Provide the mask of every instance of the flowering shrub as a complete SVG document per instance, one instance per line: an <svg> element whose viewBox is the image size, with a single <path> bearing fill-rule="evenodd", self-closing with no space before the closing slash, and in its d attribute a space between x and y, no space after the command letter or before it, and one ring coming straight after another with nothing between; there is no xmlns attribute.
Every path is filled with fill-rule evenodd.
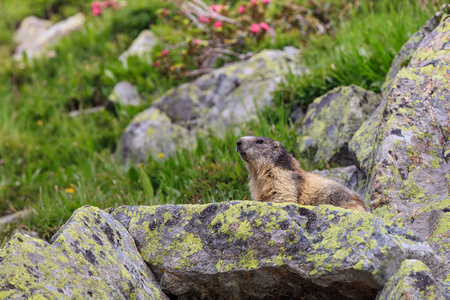
<svg viewBox="0 0 450 300"><path fill-rule="evenodd" d="M159 9L158 17L173 27L179 27L187 35L186 42L181 44L172 46L173 51L164 55L158 53L154 55L154 67L158 69L162 75L167 77L171 76L182 78L189 76L198 76L208 72L217 66L217 61L226 61L246 58L250 55L243 54L257 48L260 42L266 45L275 40L277 31L294 32L308 34L315 31L327 32L328 20L315 16L322 13L323 9L316 7L309 9L289 3L277 3L270 0L247 0L232 7L228 4L214 4L209 6L198 0L194 2L175 0L169 0L178 6L180 11L171 11L167 9ZM276 5L276 9L272 9L273 12L282 12L278 15L269 15L268 11L271 5Z"/></svg>
<svg viewBox="0 0 450 300"><path fill-rule="evenodd" d="M98 16L101 15L103 9L111 7L115 9L120 9L120 5L114 0L106 0L104 1L93 1L91 4L91 11L94 16Z"/></svg>

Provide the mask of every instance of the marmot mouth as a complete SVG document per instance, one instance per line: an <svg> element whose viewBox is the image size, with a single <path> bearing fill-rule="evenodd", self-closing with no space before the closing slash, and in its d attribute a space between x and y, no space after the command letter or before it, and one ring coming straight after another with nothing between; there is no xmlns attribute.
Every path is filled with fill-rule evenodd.
<svg viewBox="0 0 450 300"><path fill-rule="evenodd" d="M242 159L246 160L247 158L247 154L244 152L238 152L240 155Z"/></svg>

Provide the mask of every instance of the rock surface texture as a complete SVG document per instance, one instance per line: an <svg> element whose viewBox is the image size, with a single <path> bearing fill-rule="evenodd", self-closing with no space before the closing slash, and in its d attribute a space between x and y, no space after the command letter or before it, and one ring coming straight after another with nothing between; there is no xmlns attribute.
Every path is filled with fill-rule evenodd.
<svg viewBox="0 0 450 300"><path fill-rule="evenodd" d="M185 147L195 145L195 130L201 129L210 129L220 132L224 127L243 122L256 117L257 109L262 109L271 104L272 100L272 93L283 79L290 71L295 74L301 74L303 69L298 62L299 53L291 48L283 50L265 50L246 61L230 64L201 77L190 83L184 84L171 90L155 101L151 107L135 117L122 135L121 146L123 160L133 158L142 161L146 159L150 153L164 153L168 155L173 153L176 146Z"/></svg>
<svg viewBox="0 0 450 300"><path fill-rule="evenodd" d="M417 299L415 300L424 299L445 299L444 295L438 287L435 279L430 271L430 269L420 261L416 260L405 260L402 264L396 275L391 278L379 296L377 300L408 299Z"/></svg>
<svg viewBox="0 0 450 300"><path fill-rule="evenodd" d="M139 251L159 281L164 292L185 299L278 299L282 298L315 299L372 299L398 271L403 261L416 258L426 264L435 278L442 280L444 268L441 258L417 236L403 229L387 226L383 220L368 213L359 213L331 206L307 207L294 204L278 204L242 201L234 201L219 204L201 205L138 207L124 206L109 210L116 220L120 221L134 238Z"/></svg>
<svg viewBox="0 0 450 300"><path fill-rule="evenodd" d="M123 226L102 210L92 207L84 207L77 210L69 220L52 239L51 244L44 241L19 234L15 234L5 247L0 250L0 299L151 299L167 299L157 285L151 272L136 249L136 245Z"/></svg>
<svg viewBox="0 0 450 300"><path fill-rule="evenodd" d="M353 159L348 149L348 144L354 134L368 117L374 112L381 101L381 97L377 94L363 89L357 86L352 85L347 87L339 87L316 99L309 106L307 112L300 129L301 140L300 145L300 150L305 157L310 157L314 162L325 161L335 163L342 166L353 165Z"/></svg>
<svg viewBox="0 0 450 300"><path fill-rule="evenodd" d="M72 32L80 29L84 24L84 16L81 14L77 14L67 19L59 22L51 26L50 25L49 21L41 20L35 17L29 17L24 20L16 33L15 40L22 43L16 48L13 57L17 60L22 60L24 55L26 55L27 59L32 59L40 56L51 55L48 48L50 46L62 37Z"/></svg>
<svg viewBox="0 0 450 300"><path fill-rule="evenodd" d="M421 29L411 36L409 40L403 45L399 52L396 56L389 70L384 83L382 87L382 93L383 95L390 90L391 85L397 74L403 67L407 66L412 57L414 53L417 49L424 38L429 34L439 25L441 20L446 14L449 9L449 5L444 5L440 11L439 11L429 20L426 23Z"/></svg>

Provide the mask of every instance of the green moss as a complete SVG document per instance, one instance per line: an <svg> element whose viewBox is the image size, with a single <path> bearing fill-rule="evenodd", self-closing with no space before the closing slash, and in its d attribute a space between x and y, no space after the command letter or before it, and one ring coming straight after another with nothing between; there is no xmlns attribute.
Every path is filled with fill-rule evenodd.
<svg viewBox="0 0 450 300"><path fill-rule="evenodd" d="M434 169L438 168L440 166L439 163L439 158L438 154L435 150L431 150L430 153L433 157L434 158L431 164Z"/></svg>
<svg viewBox="0 0 450 300"><path fill-rule="evenodd" d="M221 272L222 268L226 265L225 264L222 259L219 259L215 266L216 266L217 272Z"/></svg>
<svg viewBox="0 0 450 300"><path fill-rule="evenodd" d="M418 74L420 72L415 69L411 68L403 68L403 69L399 71L396 78L398 79L403 78L409 79L409 80L417 82L417 85L421 84L424 82L424 78Z"/></svg>
<svg viewBox="0 0 450 300"><path fill-rule="evenodd" d="M245 240L249 237L253 236L252 227L248 220L238 221L241 214L241 210L245 204L239 204L237 205L231 205L230 208L223 213L218 213L212 221L208 227L212 233L214 232L213 227L215 225L219 222L222 224L218 232L224 233L229 235L230 237L229 241L232 242L234 238ZM229 229L231 225L231 230Z"/></svg>

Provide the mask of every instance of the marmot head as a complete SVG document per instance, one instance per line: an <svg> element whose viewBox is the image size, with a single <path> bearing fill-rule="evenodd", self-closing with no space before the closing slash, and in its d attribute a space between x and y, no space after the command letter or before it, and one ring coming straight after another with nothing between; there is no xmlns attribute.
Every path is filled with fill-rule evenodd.
<svg viewBox="0 0 450 300"><path fill-rule="evenodd" d="M284 168L291 169L291 160L292 156L283 148L280 142L265 137L251 136L245 136L237 140L237 144L236 151L238 152L250 171L250 168L256 171L260 170L261 168L279 166Z"/></svg>

